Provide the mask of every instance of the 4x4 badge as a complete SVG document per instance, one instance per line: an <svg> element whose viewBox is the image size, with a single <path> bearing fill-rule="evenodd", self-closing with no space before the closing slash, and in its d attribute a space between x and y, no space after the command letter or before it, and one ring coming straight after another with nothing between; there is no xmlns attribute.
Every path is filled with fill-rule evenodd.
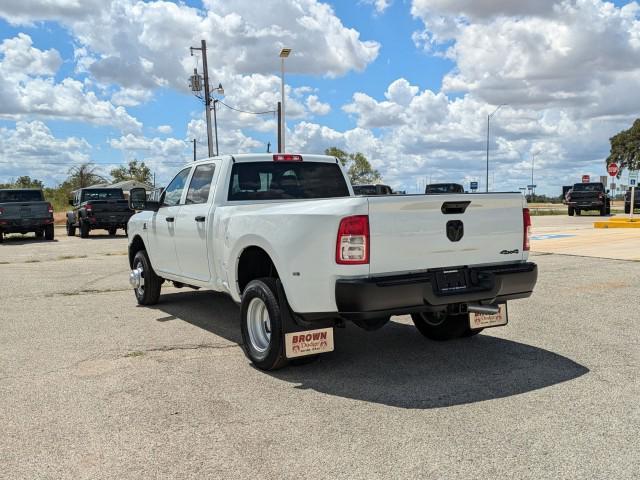
<svg viewBox="0 0 640 480"><path fill-rule="evenodd" d="M516 250L502 250L500 253L500 254L505 255L509 255L521 253L519 251L519 249L514 249Z"/></svg>

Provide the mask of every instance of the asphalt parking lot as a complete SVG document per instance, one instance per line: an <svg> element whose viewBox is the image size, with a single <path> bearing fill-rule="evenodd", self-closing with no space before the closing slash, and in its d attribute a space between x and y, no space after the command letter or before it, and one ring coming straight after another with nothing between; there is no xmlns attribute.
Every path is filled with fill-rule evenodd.
<svg viewBox="0 0 640 480"><path fill-rule="evenodd" d="M438 344L422 338L406 317L399 317L382 329L371 333L352 327L336 330L336 350L313 364L266 374L251 367L241 351L237 306L226 297L208 292L164 288L161 303L155 308L138 308L127 281L126 239L93 234L89 239L67 238L59 228L55 243L10 237L0 248L0 477L14 479L53 478L213 478L403 478L632 479L640 477L640 368L639 328L640 262L543 252L531 254L541 273L533 298L509 304L510 324L464 340ZM640 251L640 242L629 236L632 247Z"/></svg>

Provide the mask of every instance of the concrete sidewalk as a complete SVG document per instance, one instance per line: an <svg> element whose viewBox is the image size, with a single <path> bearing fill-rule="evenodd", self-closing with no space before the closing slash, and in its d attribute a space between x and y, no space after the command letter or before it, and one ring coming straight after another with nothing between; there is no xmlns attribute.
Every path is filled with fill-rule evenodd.
<svg viewBox="0 0 640 480"><path fill-rule="evenodd" d="M542 253L551 253L624 260L640 261L640 229L594 229L593 222L602 218L597 216L566 217L562 216L540 216L532 218L533 228L531 244L531 251Z"/></svg>

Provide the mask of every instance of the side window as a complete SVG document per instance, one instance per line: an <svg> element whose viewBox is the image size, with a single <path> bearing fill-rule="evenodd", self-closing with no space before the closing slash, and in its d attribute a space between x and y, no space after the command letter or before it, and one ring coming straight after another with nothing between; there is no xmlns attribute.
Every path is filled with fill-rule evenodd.
<svg viewBox="0 0 640 480"><path fill-rule="evenodd" d="M179 204L190 170L190 166L179 172L170 183L165 190L162 197L162 206L174 206Z"/></svg>
<svg viewBox="0 0 640 480"><path fill-rule="evenodd" d="M201 204L207 202L213 177L215 166L214 164L206 164L197 166L192 177L186 198L186 204Z"/></svg>

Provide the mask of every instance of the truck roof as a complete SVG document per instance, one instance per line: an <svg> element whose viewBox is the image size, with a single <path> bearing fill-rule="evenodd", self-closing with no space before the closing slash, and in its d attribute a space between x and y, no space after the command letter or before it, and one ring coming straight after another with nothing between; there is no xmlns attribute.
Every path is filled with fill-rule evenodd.
<svg viewBox="0 0 640 480"><path fill-rule="evenodd" d="M301 157L303 162L339 163L338 162L337 158L332 156L312 154L286 153L287 154L269 153L243 153L245 154L222 155L198 160L194 162L189 162L184 165L187 166L203 163L213 159L230 159L235 162L259 162L274 161L277 155L296 156ZM281 160L285 162L289 160Z"/></svg>

